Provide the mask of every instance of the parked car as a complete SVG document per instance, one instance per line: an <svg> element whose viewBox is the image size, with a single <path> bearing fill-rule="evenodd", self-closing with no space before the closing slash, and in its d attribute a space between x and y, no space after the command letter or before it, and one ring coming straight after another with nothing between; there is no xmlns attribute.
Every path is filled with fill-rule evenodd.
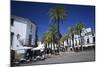
<svg viewBox="0 0 100 67"><path fill-rule="evenodd" d="M45 50L43 48L37 47L32 49L33 53L33 61L41 60L45 60L46 58Z"/></svg>

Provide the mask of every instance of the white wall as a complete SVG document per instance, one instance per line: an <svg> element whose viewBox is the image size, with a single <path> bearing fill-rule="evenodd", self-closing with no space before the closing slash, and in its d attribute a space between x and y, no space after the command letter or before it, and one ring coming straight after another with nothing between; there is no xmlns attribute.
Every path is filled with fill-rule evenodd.
<svg viewBox="0 0 100 67"><path fill-rule="evenodd" d="M87 40L89 37L89 43L93 44L91 43L93 43L93 38L92 34L89 35L84 37L85 43L86 44L87 44Z"/></svg>
<svg viewBox="0 0 100 67"><path fill-rule="evenodd" d="M20 36L20 40L23 40L25 44L26 33L26 29L27 25L25 23L21 23L21 22L15 20L14 23L13 27L12 25L11 28L11 32L15 33L14 34L12 45L12 48L16 49L17 51L19 47L20 49L22 46L18 40L17 37L18 33Z"/></svg>
<svg viewBox="0 0 100 67"><path fill-rule="evenodd" d="M27 33L26 38L26 45L28 45L29 36L31 33L32 37L32 40L31 45L34 45L35 41L34 43L35 39L36 26L34 23L35 22L27 21L27 31L26 35ZM32 24L32 28L31 30L31 26Z"/></svg>

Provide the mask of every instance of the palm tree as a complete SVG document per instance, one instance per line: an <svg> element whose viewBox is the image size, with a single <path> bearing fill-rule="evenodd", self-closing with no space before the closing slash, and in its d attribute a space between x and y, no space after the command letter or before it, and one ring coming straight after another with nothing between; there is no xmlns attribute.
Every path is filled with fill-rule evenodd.
<svg viewBox="0 0 100 67"><path fill-rule="evenodd" d="M56 25L54 24L50 26L49 30L51 33L51 40L53 44L54 52L55 54L55 47L56 39L55 41L56 37L56 33L57 33Z"/></svg>
<svg viewBox="0 0 100 67"><path fill-rule="evenodd" d="M46 47L47 49L47 47L51 42L52 39L50 38L52 37L51 32L50 33L49 31L45 33L42 39L42 43L44 43Z"/></svg>
<svg viewBox="0 0 100 67"><path fill-rule="evenodd" d="M61 37L60 41L63 43L63 47L64 46L64 42L66 39L64 38L66 38L65 34Z"/></svg>
<svg viewBox="0 0 100 67"><path fill-rule="evenodd" d="M68 38L69 38L71 37L67 34L69 33L65 33L61 38L60 41L61 39L61 43L62 41L64 45L64 41L67 41L68 44Z"/></svg>
<svg viewBox="0 0 100 67"><path fill-rule="evenodd" d="M72 47L74 51L74 36L76 32L74 25L73 27L69 28L69 32L71 36L72 42Z"/></svg>
<svg viewBox="0 0 100 67"><path fill-rule="evenodd" d="M64 41L67 41L67 46L64 48L67 49L69 42L68 44L68 40L70 37L68 33L66 33L61 37L61 41L63 44L64 47Z"/></svg>
<svg viewBox="0 0 100 67"><path fill-rule="evenodd" d="M51 21L54 21L52 22L56 23L57 27L57 34L56 35L57 39L58 49L60 46L60 41L61 35L59 30L60 26L60 22L66 18L68 14L67 15L63 7L53 7L55 8L51 8L49 11L49 13Z"/></svg>
<svg viewBox="0 0 100 67"><path fill-rule="evenodd" d="M79 36L80 34L80 38L81 50L83 50L83 45L82 47L83 44L83 40L82 42L83 39L81 34L83 29L84 27L85 29L85 25L81 22L77 24L76 27L76 32Z"/></svg>

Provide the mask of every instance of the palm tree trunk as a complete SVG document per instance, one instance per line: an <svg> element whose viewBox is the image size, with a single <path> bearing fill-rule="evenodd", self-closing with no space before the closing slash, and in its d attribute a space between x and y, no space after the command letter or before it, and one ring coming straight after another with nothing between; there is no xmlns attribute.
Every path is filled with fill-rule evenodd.
<svg viewBox="0 0 100 67"><path fill-rule="evenodd" d="M53 52L55 55L55 45L53 41L53 46L54 50L53 48Z"/></svg>
<svg viewBox="0 0 100 67"><path fill-rule="evenodd" d="M60 34L59 29L59 25L60 21L58 16L58 19L56 23L57 23L57 38L58 50L58 54L60 50Z"/></svg>
<svg viewBox="0 0 100 67"><path fill-rule="evenodd" d="M45 44L45 49L47 49L47 44Z"/></svg>
<svg viewBox="0 0 100 67"><path fill-rule="evenodd" d="M71 48L71 38L70 40L70 46ZM72 49L70 49L70 50L71 50Z"/></svg>
<svg viewBox="0 0 100 67"><path fill-rule="evenodd" d="M45 44L45 52L47 55L47 44Z"/></svg>
<svg viewBox="0 0 100 67"><path fill-rule="evenodd" d="M56 19L57 23L56 21L57 27L57 32L59 35L59 25L60 23L59 16L57 21Z"/></svg>
<svg viewBox="0 0 100 67"><path fill-rule="evenodd" d="M67 38L67 44L66 49L68 52L69 42L68 44L68 40Z"/></svg>
<svg viewBox="0 0 100 67"><path fill-rule="evenodd" d="M63 48L64 46L64 40L63 42Z"/></svg>
<svg viewBox="0 0 100 67"><path fill-rule="evenodd" d="M81 51L83 51L83 45L82 41L81 30L80 32L80 40L81 44L80 42L81 46Z"/></svg>
<svg viewBox="0 0 100 67"><path fill-rule="evenodd" d="M52 53L53 44L51 42L51 55Z"/></svg>
<svg viewBox="0 0 100 67"><path fill-rule="evenodd" d="M47 48L49 48L49 45L47 43Z"/></svg>
<svg viewBox="0 0 100 67"><path fill-rule="evenodd" d="M50 48L52 49L52 42L50 45L51 47Z"/></svg>
<svg viewBox="0 0 100 67"><path fill-rule="evenodd" d="M72 46L74 52L74 34L72 34Z"/></svg>

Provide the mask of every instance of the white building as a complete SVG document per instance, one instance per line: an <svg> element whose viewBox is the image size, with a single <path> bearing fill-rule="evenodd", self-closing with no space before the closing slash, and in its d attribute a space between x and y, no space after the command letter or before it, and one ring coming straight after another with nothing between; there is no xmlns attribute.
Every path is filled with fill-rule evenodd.
<svg viewBox="0 0 100 67"><path fill-rule="evenodd" d="M83 38L84 38L84 46L94 46L95 45L95 32L90 28L83 29L83 33L82 34L83 34ZM84 33L84 34L83 33Z"/></svg>
<svg viewBox="0 0 100 67"><path fill-rule="evenodd" d="M24 47L25 45L29 46L34 45L35 41L34 43L35 39L36 25L37 24L33 24L35 23L29 20L29 19L16 16L11 16L11 31L10 29L11 35L11 48L15 50L20 53L21 52L25 52L22 50L20 50L26 48Z"/></svg>
<svg viewBox="0 0 100 67"><path fill-rule="evenodd" d="M82 36L82 38L83 44L82 44L84 47L89 46L94 46L95 44L95 34L92 30L91 28L84 28L81 34ZM81 46L80 41L81 40L79 35L74 35L74 47L80 47ZM73 40L69 38L67 43L67 41L64 41L64 46L68 46L72 48L72 43L73 45L72 41Z"/></svg>

